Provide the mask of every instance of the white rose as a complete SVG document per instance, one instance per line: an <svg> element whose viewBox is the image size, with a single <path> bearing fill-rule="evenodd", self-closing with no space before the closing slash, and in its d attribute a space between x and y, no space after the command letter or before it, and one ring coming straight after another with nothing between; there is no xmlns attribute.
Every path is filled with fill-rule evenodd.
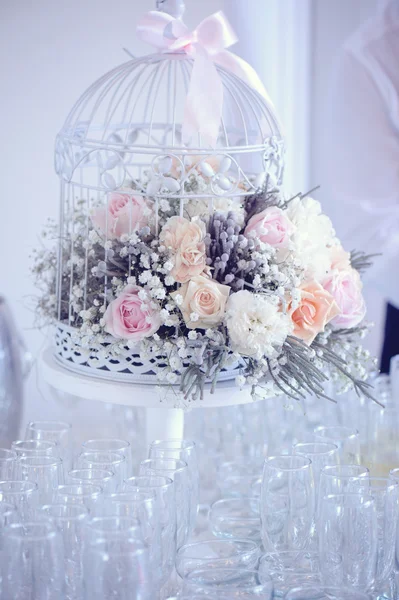
<svg viewBox="0 0 399 600"><path fill-rule="evenodd" d="M305 272L305 278L320 281L324 279L328 274L331 266L331 253L330 246L336 243L335 233L330 219L322 213L320 202L308 197L303 199L297 198L290 202L288 205L286 213L291 222L296 226L296 230L293 236L293 241L295 249L295 253L301 264Z"/></svg>
<svg viewBox="0 0 399 600"><path fill-rule="evenodd" d="M271 357L276 355L276 351L281 346L292 331L292 324L289 316L281 312L278 306L264 295L256 294L243 290L232 294L229 298L226 310L226 322L231 344L233 350L245 356L253 356L259 358L263 356Z"/></svg>

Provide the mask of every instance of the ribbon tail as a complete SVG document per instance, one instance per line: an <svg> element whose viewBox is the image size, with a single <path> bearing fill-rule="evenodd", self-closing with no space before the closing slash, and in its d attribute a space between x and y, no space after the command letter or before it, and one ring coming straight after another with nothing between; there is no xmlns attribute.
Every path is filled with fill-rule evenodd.
<svg viewBox="0 0 399 600"><path fill-rule="evenodd" d="M261 80L253 67L250 65L243 59L230 51L224 50L212 56L213 60L228 71L233 73L261 95L274 109L273 104Z"/></svg>
<svg viewBox="0 0 399 600"><path fill-rule="evenodd" d="M215 147L217 142L222 113L223 101L223 85L213 61L203 47L196 45L195 52L195 58L191 75L190 83L185 105L182 132L183 143L188 145L195 134L201 135L201 141L206 143L213 148Z"/></svg>

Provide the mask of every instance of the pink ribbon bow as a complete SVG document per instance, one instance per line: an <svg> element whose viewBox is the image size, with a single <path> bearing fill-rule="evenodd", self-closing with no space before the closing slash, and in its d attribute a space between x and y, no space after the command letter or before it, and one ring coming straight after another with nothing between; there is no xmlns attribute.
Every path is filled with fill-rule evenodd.
<svg viewBox="0 0 399 600"><path fill-rule="evenodd" d="M266 91L255 70L245 61L226 49L238 40L224 13L220 11L203 20L192 33L181 20L159 11L151 11L144 16L137 26L137 33L140 38L164 52L184 52L194 58L194 62L185 106L182 133L183 143L188 144L195 133L199 133L204 141L212 147L216 146L223 107L223 83L214 64L218 64L234 74L258 92L266 100L270 102Z"/></svg>

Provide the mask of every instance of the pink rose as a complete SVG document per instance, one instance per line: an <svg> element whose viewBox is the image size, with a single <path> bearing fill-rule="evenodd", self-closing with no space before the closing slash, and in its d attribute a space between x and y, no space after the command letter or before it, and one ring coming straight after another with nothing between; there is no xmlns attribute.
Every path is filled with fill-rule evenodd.
<svg viewBox="0 0 399 600"><path fill-rule="evenodd" d="M293 310L288 310L294 325L293 335L303 340L310 345L318 334L324 330L326 325L341 312L333 296L317 282L313 281L306 284L301 287L301 298L299 306Z"/></svg>
<svg viewBox="0 0 399 600"><path fill-rule="evenodd" d="M105 331L109 333L116 338L133 340L138 342L145 338L154 334L159 328L161 324L161 320L158 311L153 309L148 305L143 309L143 301L137 296L142 288L132 285L127 285L122 293L114 300L109 304L104 315L105 325Z"/></svg>
<svg viewBox="0 0 399 600"><path fill-rule="evenodd" d="M274 206L267 208L263 211L251 217L244 232L246 236L253 232L262 242L267 243L276 248L286 248L289 244L291 235L295 232L296 227L288 218L283 210Z"/></svg>
<svg viewBox="0 0 399 600"><path fill-rule="evenodd" d="M206 266L206 253L204 240L205 234L205 224L201 221L190 221L182 217L175 216L170 218L162 229L160 236L161 241L171 252L174 265L171 274L178 283L185 283L203 272Z"/></svg>
<svg viewBox="0 0 399 600"><path fill-rule="evenodd" d="M210 328L219 324L224 318L226 304L230 291L230 287L217 282L202 276L197 276L192 278L190 282L183 284L181 288L171 294L177 303L180 295L180 309L187 327L191 329L197 328L202 329ZM198 316L197 320L192 320L193 313Z"/></svg>
<svg viewBox="0 0 399 600"><path fill-rule="evenodd" d="M333 319L332 324L339 328L351 328L356 326L364 319L366 312L365 302L362 293L362 283L358 271L352 268L340 270L335 270L329 278L324 282L323 286L334 298L339 308L339 315Z"/></svg>
<svg viewBox="0 0 399 600"><path fill-rule="evenodd" d="M121 235L133 233L148 224L148 214L151 212L144 198L132 195L131 190L109 194L107 205L94 209L91 215L92 222L95 228L99 230L110 239L120 238Z"/></svg>

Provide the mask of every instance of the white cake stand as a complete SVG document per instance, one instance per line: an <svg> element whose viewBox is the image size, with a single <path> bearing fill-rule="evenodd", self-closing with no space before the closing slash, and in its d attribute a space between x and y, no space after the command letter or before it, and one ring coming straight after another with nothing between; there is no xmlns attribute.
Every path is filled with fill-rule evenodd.
<svg viewBox="0 0 399 600"><path fill-rule="evenodd" d="M173 399L161 401L159 393L153 385L108 381L104 379L86 376L67 369L55 359L51 348L46 348L41 355L40 364L40 370L45 382L52 387L58 390L84 399L128 406L142 407L146 408L146 438L148 443L156 439L163 439L182 438L184 433L184 410L180 408L175 408ZM218 407L242 404L253 402L249 387L241 390L237 387L234 381L219 382L215 394L210 394L210 384L206 387L203 401L192 402L191 406L196 409Z"/></svg>

